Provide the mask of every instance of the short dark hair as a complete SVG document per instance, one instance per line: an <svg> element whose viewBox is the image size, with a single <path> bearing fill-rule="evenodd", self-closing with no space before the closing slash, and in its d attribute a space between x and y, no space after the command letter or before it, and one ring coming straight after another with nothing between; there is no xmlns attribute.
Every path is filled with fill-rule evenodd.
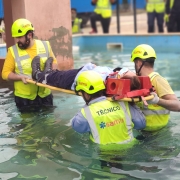
<svg viewBox="0 0 180 180"><path fill-rule="evenodd" d="M143 59L139 58L135 58L135 60L133 61L139 60L143 61L144 63L145 61L144 66L148 67L152 67L153 69L154 65L155 59L154 57L149 57L151 58Z"/></svg>
<svg viewBox="0 0 180 180"><path fill-rule="evenodd" d="M72 10L76 12L77 12L77 9L75 8L71 8L71 12Z"/></svg>
<svg viewBox="0 0 180 180"><path fill-rule="evenodd" d="M154 66L155 58L151 57L152 58L147 58L145 61L145 62L144 66L148 66L153 68Z"/></svg>

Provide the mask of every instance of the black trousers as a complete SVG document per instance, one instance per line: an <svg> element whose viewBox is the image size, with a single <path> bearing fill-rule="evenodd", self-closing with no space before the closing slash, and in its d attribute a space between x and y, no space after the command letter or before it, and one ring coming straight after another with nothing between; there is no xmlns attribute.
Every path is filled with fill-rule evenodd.
<svg viewBox="0 0 180 180"><path fill-rule="evenodd" d="M103 32L104 33L109 33L109 29L111 18L112 17L107 18L103 18L101 15L94 13L92 13L90 17L91 26L94 31L97 32L99 32L97 30L96 21L100 21L102 26Z"/></svg>
<svg viewBox="0 0 180 180"><path fill-rule="evenodd" d="M174 13L170 15L168 25L168 32L180 32L180 13Z"/></svg>
<svg viewBox="0 0 180 180"><path fill-rule="evenodd" d="M158 13L154 11L154 12L146 14L148 15L148 31L149 33L153 33L154 31L154 25L155 19L157 20L158 30L158 32L162 33L163 32L164 32L163 24L164 22L164 13Z"/></svg>
<svg viewBox="0 0 180 180"><path fill-rule="evenodd" d="M38 107L41 106L53 106L53 95L51 94L43 98L41 98L41 97L37 95L35 99L33 100L31 100L23 98L16 96L15 97L15 102L18 109L22 110L29 107L38 106Z"/></svg>

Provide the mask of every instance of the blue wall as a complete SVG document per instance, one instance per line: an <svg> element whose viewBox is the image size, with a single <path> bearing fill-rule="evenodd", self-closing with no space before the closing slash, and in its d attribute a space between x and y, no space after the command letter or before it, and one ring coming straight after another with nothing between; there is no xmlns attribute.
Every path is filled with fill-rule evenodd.
<svg viewBox="0 0 180 180"><path fill-rule="evenodd" d="M179 49L180 43L180 36L175 34L165 35L150 35L146 34L148 35L102 35L98 36L94 35L89 35L79 36L73 37L73 45L75 46L79 46L81 50L86 49L92 48L101 49L106 49L107 47L107 43L122 43L123 45L123 49L131 49L131 50L136 46L140 44L148 44L152 46L156 49L164 51L171 51L175 52L180 53L180 47Z"/></svg>
<svg viewBox="0 0 180 180"><path fill-rule="evenodd" d="M4 18L4 13L3 0L0 0L0 18Z"/></svg>

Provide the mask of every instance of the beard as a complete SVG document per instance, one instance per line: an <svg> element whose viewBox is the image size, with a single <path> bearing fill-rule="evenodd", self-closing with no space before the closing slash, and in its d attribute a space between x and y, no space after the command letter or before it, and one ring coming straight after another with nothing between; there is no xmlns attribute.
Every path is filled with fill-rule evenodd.
<svg viewBox="0 0 180 180"><path fill-rule="evenodd" d="M30 39L27 38L25 43L19 42L17 43L19 48L23 50L28 48L30 44Z"/></svg>

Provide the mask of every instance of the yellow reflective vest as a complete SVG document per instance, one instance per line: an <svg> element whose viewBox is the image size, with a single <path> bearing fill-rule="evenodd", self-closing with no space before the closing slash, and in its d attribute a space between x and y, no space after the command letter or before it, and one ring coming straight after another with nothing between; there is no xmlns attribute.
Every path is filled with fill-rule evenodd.
<svg viewBox="0 0 180 180"><path fill-rule="evenodd" d="M31 100L34 100L38 94L41 98L43 98L49 95L51 92L48 88L40 87L36 86L38 85L30 84L25 84L21 81L15 81L14 83L14 87L15 91L14 94L19 97ZM32 71L31 64L32 60L25 50L21 50L18 46L17 44L9 48L13 57L14 57L15 61L15 73L17 74L21 74L29 76L31 78ZM41 69L42 70L44 69L44 65L46 61L49 56L50 48L49 42L48 41L44 41L36 40L35 41L37 49L37 55L41 57L40 61Z"/></svg>
<svg viewBox="0 0 180 180"><path fill-rule="evenodd" d="M164 0L148 0L147 4L146 5L146 11L150 13L156 11L154 12L160 13L164 13L165 11L165 4Z"/></svg>
<svg viewBox="0 0 180 180"><path fill-rule="evenodd" d="M82 19L75 18L72 29L72 33L74 34L77 33L81 33L81 26L80 28L82 20Z"/></svg>
<svg viewBox="0 0 180 180"><path fill-rule="evenodd" d="M98 0L96 6L95 10L93 11L98 14L99 14L104 18L108 18L112 16L112 13L111 4L109 0Z"/></svg>
<svg viewBox="0 0 180 180"><path fill-rule="evenodd" d="M131 141L134 140L132 130L134 125L131 120L131 116L128 104L127 102L111 102L107 100L103 101L102 101L92 104L81 109L81 112L88 122L91 130L90 137L91 140L96 143L101 144L117 143L118 144L126 143Z"/></svg>
<svg viewBox="0 0 180 180"><path fill-rule="evenodd" d="M144 114L145 115L146 123L146 127L142 130L151 131L155 131L161 129L167 125L169 119L170 111L156 104L152 104L147 106L145 106L143 102L138 102L137 104L140 108ZM149 76L151 81L158 75L160 75L156 72L149 74Z"/></svg>

